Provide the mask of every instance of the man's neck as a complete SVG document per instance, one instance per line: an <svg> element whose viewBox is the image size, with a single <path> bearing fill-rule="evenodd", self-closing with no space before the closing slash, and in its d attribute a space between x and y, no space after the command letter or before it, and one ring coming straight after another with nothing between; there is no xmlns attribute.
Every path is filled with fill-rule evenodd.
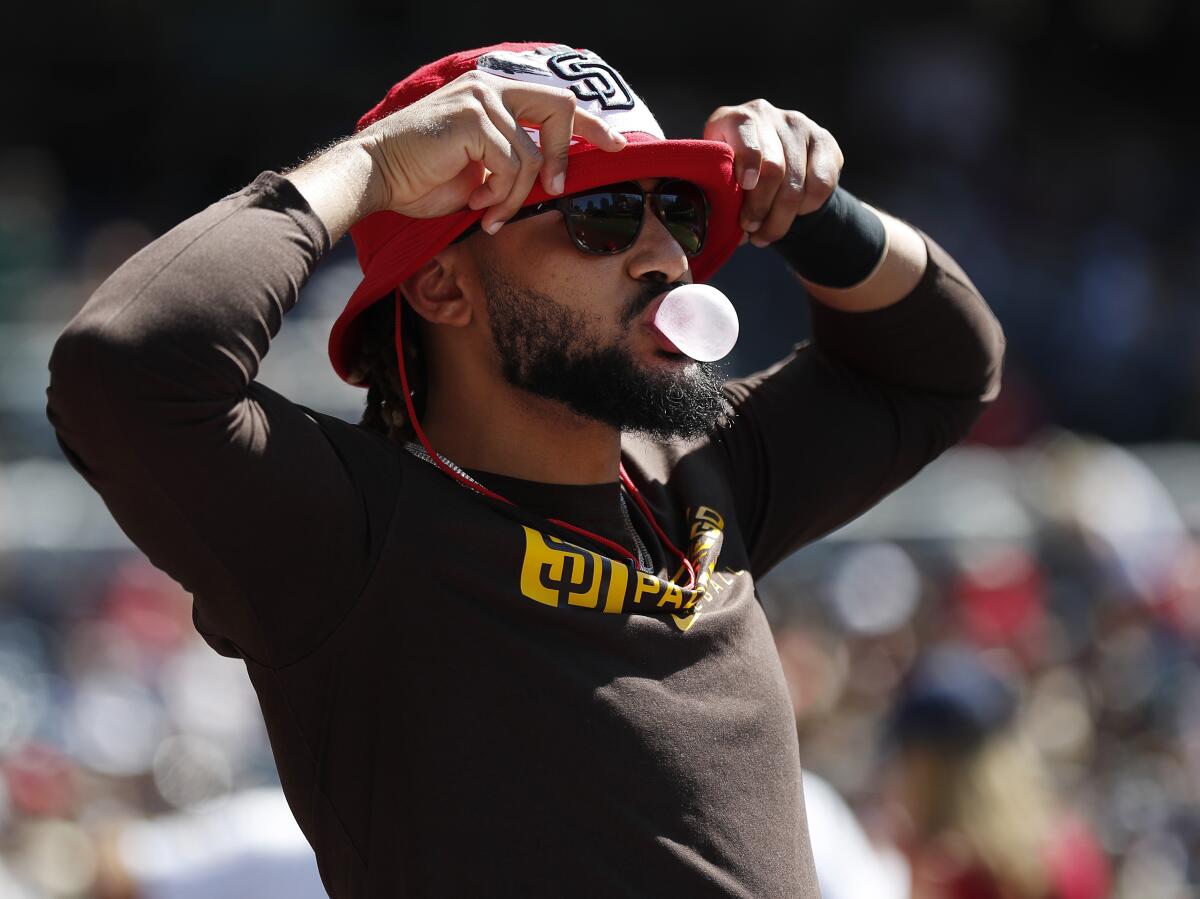
<svg viewBox="0 0 1200 899"><path fill-rule="evenodd" d="M493 384L489 390L456 391L452 388L431 391L420 425L434 450L463 468L479 470L540 482L559 484L591 484L616 482L619 477L621 434L616 428L577 415L558 402L524 393L506 384Z"/></svg>

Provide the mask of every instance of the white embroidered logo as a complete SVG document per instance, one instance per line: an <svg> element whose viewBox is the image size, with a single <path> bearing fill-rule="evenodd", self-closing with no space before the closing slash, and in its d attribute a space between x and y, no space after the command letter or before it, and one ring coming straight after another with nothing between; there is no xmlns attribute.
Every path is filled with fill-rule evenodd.
<svg viewBox="0 0 1200 899"><path fill-rule="evenodd" d="M577 50L565 45L554 45L520 52L498 51L478 57L475 68L506 78L570 89L576 96L578 106L599 116L618 131L642 131L664 140L664 133L649 109L617 71L596 54L587 49ZM540 147L538 129L524 128ZM577 143L579 138L572 138L572 144Z"/></svg>
<svg viewBox="0 0 1200 899"><path fill-rule="evenodd" d="M551 56L547 63L549 69L566 82L579 99L585 102L595 100L606 110L634 109L635 102L632 93L618 73L597 58L590 58L582 53L572 51Z"/></svg>

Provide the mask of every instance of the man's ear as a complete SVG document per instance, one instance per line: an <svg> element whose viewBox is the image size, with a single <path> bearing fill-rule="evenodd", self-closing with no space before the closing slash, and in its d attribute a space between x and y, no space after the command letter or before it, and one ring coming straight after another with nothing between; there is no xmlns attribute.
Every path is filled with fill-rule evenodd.
<svg viewBox="0 0 1200 899"><path fill-rule="evenodd" d="M446 253L440 253L425 263L400 285L401 292L417 314L430 323L461 327L470 323L473 311L470 302L463 292L459 273Z"/></svg>

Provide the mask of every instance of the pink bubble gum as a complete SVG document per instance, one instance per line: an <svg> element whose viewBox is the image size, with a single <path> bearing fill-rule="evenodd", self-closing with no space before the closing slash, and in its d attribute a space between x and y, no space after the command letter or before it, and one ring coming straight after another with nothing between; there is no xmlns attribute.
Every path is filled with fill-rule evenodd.
<svg viewBox="0 0 1200 899"><path fill-rule="evenodd" d="M738 337L739 325L737 314L731 302L720 290L705 284L687 284L673 289L663 298L653 318L653 325L684 354L697 361L709 362L721 359L731 351Z"/></svg>

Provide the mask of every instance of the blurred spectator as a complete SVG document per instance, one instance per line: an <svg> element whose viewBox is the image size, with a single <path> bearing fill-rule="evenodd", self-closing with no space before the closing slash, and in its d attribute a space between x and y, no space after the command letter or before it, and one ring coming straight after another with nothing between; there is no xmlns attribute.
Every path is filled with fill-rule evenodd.
<svg viewBox="0 0 1200 899"><path fill-rule="evenodd" d="M1094 836L1081 819L1061 809L1040 758L1016 727L1017 692L983 664L973 650L945 645L924 655L906 679L887 727L888 755L882 770L884 806L890 817L893 837L913 865L913 895L919 899L1101 899L1109 895L1109 866Z"/></svg>

